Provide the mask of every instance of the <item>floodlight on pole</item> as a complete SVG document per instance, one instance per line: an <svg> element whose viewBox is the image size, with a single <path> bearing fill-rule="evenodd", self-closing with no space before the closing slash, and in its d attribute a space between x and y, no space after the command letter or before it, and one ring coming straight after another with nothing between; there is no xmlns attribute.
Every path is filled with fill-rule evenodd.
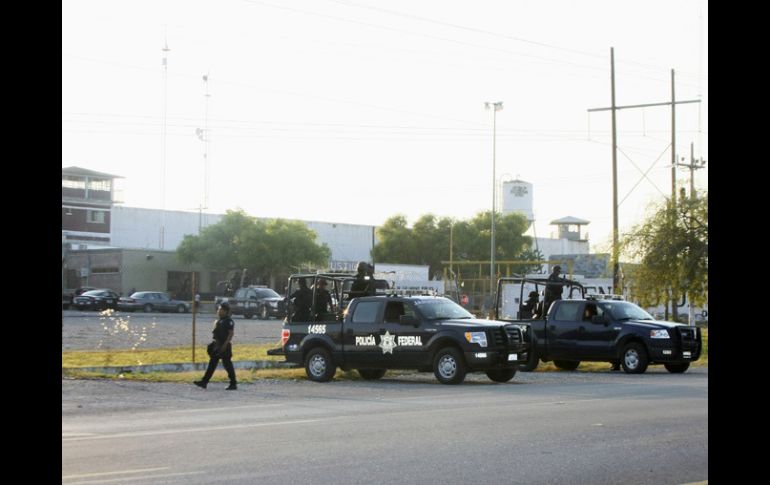
<svg viewBox="0 0 770 485"><path fill-rule="evenodd" d="M503 106L503 101L496 102L485 102L485 110L493 109L493 141L492 174L492 200L491 223L491 247L490 270L490 291L491 297L490 304L494 306L494 301L495 263L495 222L496 176L496 163L495 159L496 151L496 112L502 110Z"/></svg>

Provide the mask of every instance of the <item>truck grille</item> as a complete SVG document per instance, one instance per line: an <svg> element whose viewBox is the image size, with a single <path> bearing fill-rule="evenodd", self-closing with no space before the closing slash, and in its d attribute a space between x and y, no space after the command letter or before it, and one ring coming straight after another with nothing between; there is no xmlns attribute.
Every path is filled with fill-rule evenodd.
<svg viewBox="0 0 770 485"><path fill-rule="evenodd" d="M699 329L696 327L677 327L677 330L682 347L682 350L697 350L700 344Z"/></svg>
<svg viewBox="0 0 770 485"><path fill-rule="evenodd" d="M495 328L492 332L493 342L496 347L506 347L521 344L523 340L520 329L514 326L507 326L505 327L501 327Z"/></svg>

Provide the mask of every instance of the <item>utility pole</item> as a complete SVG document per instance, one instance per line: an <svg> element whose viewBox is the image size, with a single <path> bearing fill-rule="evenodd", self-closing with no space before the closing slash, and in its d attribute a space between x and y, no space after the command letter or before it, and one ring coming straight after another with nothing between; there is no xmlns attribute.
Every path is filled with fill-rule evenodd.
<svg viewBox="0 0 770 485"><path fill-rule="evenodd" d="M695 144L691 143L691 155L689 164L677 163L677 167L678 166L689 168L690 172L690 199L693 200L696 198L696 192L694 182L694 174L695 170L701 169L705 168L706 161L701 158L697 160L694 157L694 145ZM684 157L681 158L684 160Z"/></svg>
<svg viewBox="0 0 770 485"><path fill-rule="evenodd" d="M671 69L671 148L671 157L672 193L671 197L672 209L675 209L676 205L676 132L675 128L676 124L675 107L676 104L675 99L675 74L673 69Z"/></svg>
<svg viewBox="0 0 770 485"><path fill-rule="evenodd" d="M678 166L689 168L690 172L690 200L695 202L696 196L694 181L694 172L698 169L704 168L706 161L702 159L695 160L694 155L694 145L691 141L691 149L690 164L677 163ZM694 307L688 295L688 325L695 325ZM691 219L691 228L693 224L692 216ZM683 156L681 160L685 160Z"/></svg>
<svg viewBox="0 0 770 485"><path fill-rule="evenodd" d="M588 109L587 112L606 111L611 111L612 115L612 138L613 182L613 245L612 249L613 269L613 293L618 294L622 293L622 288L619 288L619 259L618 236L618 214L617 191L617 147L616 138L617 128L615 114L617 110L658 106L672 106L672 159L675 164L675 112L673 108L675 104L700 103L700 100L692 100L676 101L674 94L674 72L672 68L671 75L672 85L671 89L672 93L672 98L671 102L652 103L633 105L619 106L615 105L614 48L611 48L611 94L612 106L605 108L596 108ZM674 168L672 168L672 200L676 200L675 185L675 175Z"/></svg>
<svg viewBox="0 0 770 485"><path fill-rule="evenodd" d="M208 73L202 77L205 84L205 105L204 128L204 198L203 205L208 209L209 195L209 176L210 164L208 155L210 138L208 128L208 108L210 95L208 89Z"/></svg>
<svg viewBox="0 0 770 485"><path fill-rule="evenodd" d="M159 248L164 250L165 228L166 178L166 150L167 128L167 54L170 50L167 46L167 37L164 42L162 62L163 70L163 119L162 142L162 157L160 183L161 187L161 224L159 238Z"/></svg>
<svg viewBox="0 0 770 485"><path fill-rule="evenodd" d="M496 112L503 109L503 101L493 102L485 102L485 109L493 109L493 155L492 178L492 201L491 224L491 249L490 272L490 305L494 306L494 296L495 272L494 268L495 264L495 214L496 182L496 163L495 159L496 143Z"/></svg>

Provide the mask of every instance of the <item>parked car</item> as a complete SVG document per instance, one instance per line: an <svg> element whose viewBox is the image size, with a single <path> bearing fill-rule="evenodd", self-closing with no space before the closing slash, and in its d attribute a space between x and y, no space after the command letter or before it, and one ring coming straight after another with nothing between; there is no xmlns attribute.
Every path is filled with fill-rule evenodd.
<svg viewBox="0 0 770 485"><path fill-rule="evenodd" d="M88 291L97 289L93 287L80 287L74 290L70 289L63 290L62 297L62 306L64 310L69 309L73 302L73 298L82 294Z"/></svg>
<svg viewBox="0 0 770 485"><path fill-rule="evenodd" d="M256 314L259 319L266 320L271 317L282 318L286 315L284 298L273 290L263 286L249 286L237 290L234 296L227 299L231 306L233 315L242 315L249 320Z"/></svg>
<svg viewBox="0 0 770 485"><path fill-rule="evenodd" d="M139 310L146 312L151 312L155 311L184 313L190 311L190 304L184 301L173 299L165 292L147 291L140 291L134 293L128 297L121 297L118 302L118 310L131 312Z"/></svg>
<svg viewBox="0 0 770 485"><path fill-rule="evenodd" d="M96 289L94 290L86 291L79 295L72 298L72 306L79 310L94 310L101 311L109 308L112 309L117 309L119 295L111 289Z"/></svg>

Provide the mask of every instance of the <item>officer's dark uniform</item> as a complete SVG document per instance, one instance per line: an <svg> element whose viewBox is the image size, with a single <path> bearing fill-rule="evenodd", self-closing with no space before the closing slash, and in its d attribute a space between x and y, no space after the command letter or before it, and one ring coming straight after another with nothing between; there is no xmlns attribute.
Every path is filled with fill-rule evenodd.
<svg viewBox="0 0 770 485"><path fill-rule="evenodd" d="M230 331L234 329L234 322L229 315L225 317L218 319L212 332L214 338L220 351L211 357L206 371L201 381L194 381L197 386L205 388L217 367L220 357L224 367L227 372L230 383L228 390L233 390L237 389L237 385L235 371L232 362L232 344L228 343L226 347L222 348L222 344L226 341ZM229 305L224 303L221 305L226 306L229 314Z"/></svg>
<svg viewBox="0 0 770 485"><path fill-rule="evenodd" d="M312 291L305 284L300 284L299 288L288 297L293 300L294 312L292 316L292 322L307 322L311 320L311 311L313 295Z"/></svg>

